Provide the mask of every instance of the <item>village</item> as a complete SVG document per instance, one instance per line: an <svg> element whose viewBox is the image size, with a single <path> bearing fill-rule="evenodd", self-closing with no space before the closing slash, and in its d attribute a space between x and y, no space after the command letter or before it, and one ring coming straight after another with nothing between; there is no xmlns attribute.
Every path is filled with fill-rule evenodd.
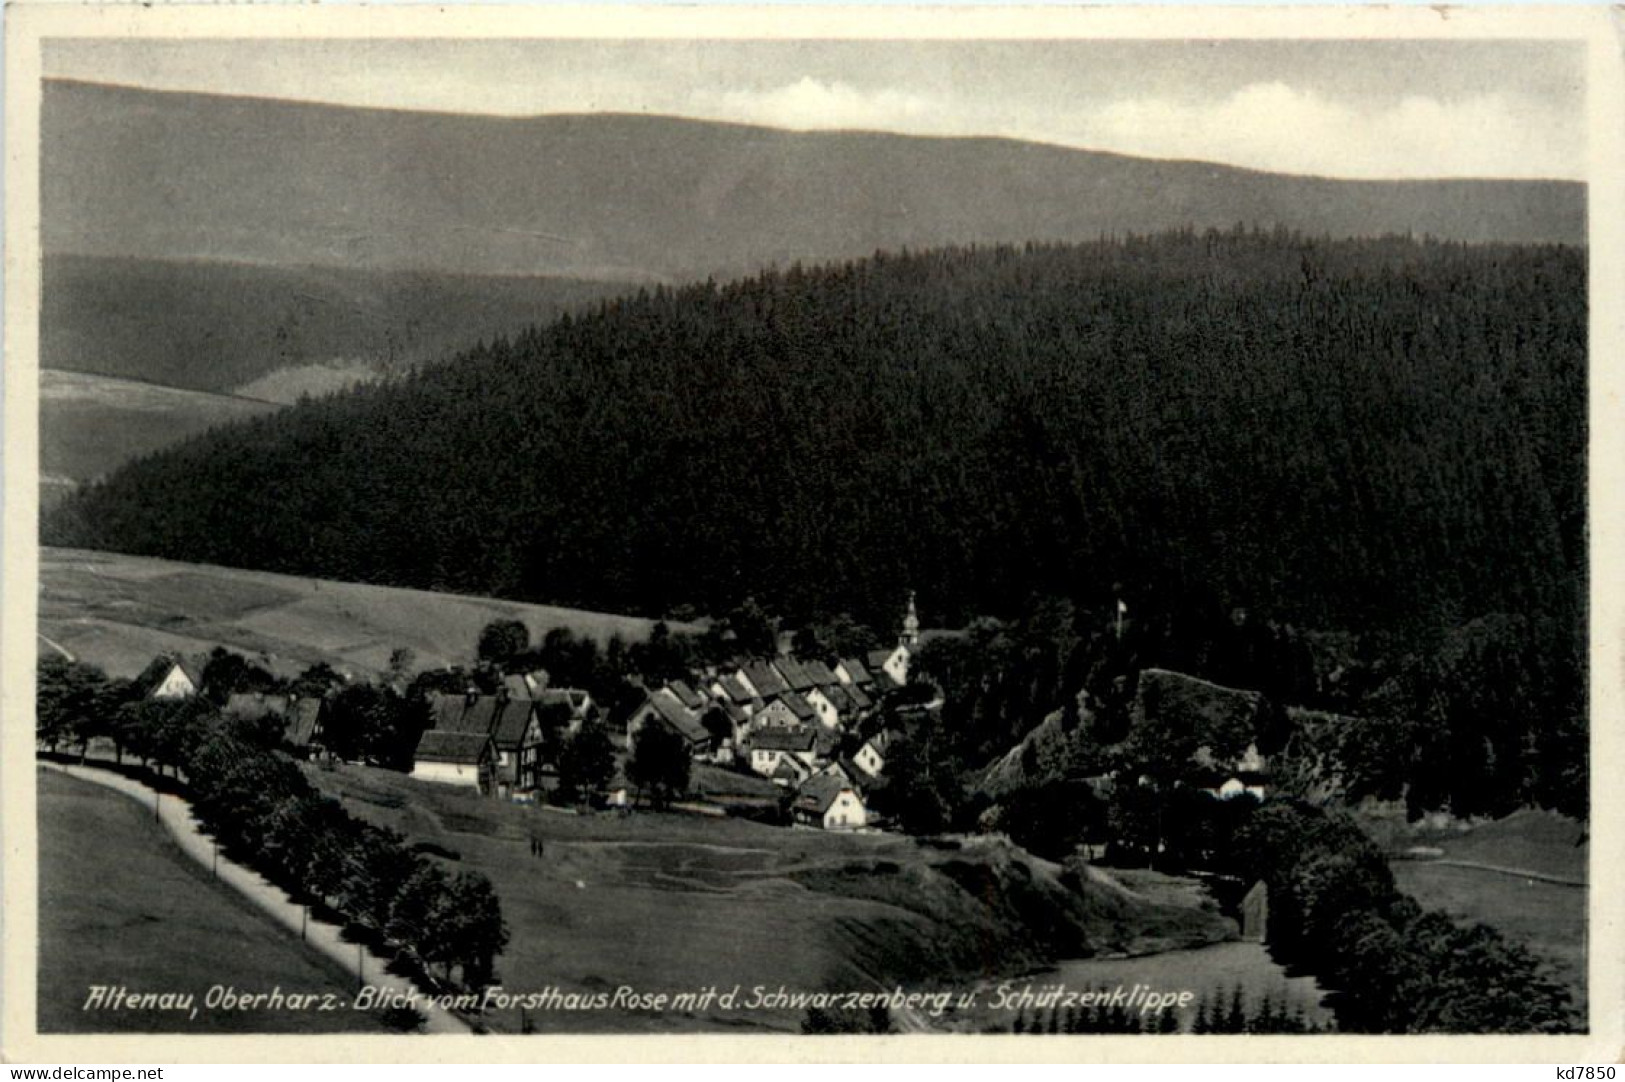
<svg viewBox="0 0 1625 1082"><path fill-rule="evenodd" d="M471 685L464 694L438 690L426 694L429 724L417 739L409 775L423 781L475 790L491 798L523 804L543 803L559 784L559 748L589 726L603 729L613 750L614 767L607 781L581 803L630 810L642 796L624 766L643 733L656 733L683 750L690 761L773 786L732 786L757 796L775 791L796 825L838 831L875 830L885 822L870 806L869 797L886 784L886 753L896 734L883 726L882 707L909 683L910 663L922 636L912 594L894 647L829 663L782 654L725 667L708 666L688 680L674 679L646 688L641 704L618 719L586 689L552 685L546 670L504 674L495 693ZM279 726L282 746L296 757L319 762L334 758L323 731L331 696L233 690L226 698L221 713L243 722ZM203 695L203 665L193 659L169 654L159 655L136 682L141 697L164 703ZM936 710L941 701L903 709L903 713ZM680 810L717 812L689 801Z"/></svg>
<svg viewBox="0 0 1625 1082"><path fill-rule="evenodd" d="M658 682L627 677L642 693L635 707L614 711L585 688L554 685L545 668L487 677L495 691L470 681L466 689L425 691L424 721L404 770L413 779L477 792L489 798L524 805L609 809L627 813L642 805L708 815L745 814L798 827L847 832L903 829L876 804L889 783L888 758L914 722L941 714L942 691L923 678L910 685L912 663L923 641L918 611L911 591L894 645L828 661L796 657L791 636L779 635L780 654L702 667L687 676ZM277 729L280 747L300 759L330 765L346 759L325 730L335 695L234 689L224 696L221 713L240 722ZM1253 742L1237 755L1219 756L1204 745L1193 758L1207 774L1201 792L1220 799L1265 797L1270 763ZM205 666L184 656L160 654L135 683L137 696L160 703L203 697ZM593 736L604 740L602 763L586 770L585 785L562 776L568 746L590 744ZM666 792L628 767L645 743L644 759L665 757L664 772L677 778ZM1109 792L1116 779L1104 773L1088 779L1099 791Z"/></svg>

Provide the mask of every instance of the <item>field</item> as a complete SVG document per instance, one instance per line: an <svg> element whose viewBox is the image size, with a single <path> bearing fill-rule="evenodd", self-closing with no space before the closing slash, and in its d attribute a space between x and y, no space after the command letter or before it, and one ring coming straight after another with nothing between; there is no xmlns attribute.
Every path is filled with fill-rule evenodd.
<svg viewBox="0 0 1625 1082"><path fill-rule="evenodd" d="M315 579L98 552L46 548L41 551L39 632L76 656L117 676L134 676L161 650L204 653L218 644L240 652L288 676L319 660L362 676L382 671L396 648L411 648L419 668L470 662L481 627L498 617L524 620L536 640L555 626L603 641L617 632L631 642L648 637L651 620L492 599Z"/></svg>
<svg viewBox="0 0 1625 1082"><path fill-rule="evenodd" d="M48 504L78 485L100 476L130 460L182 440L217 424L263 414L279 407L271 403L232 395L207 393L78 372L45 369L40 372L40 463L42 503Z"/></svg>
<svg viewBox="0 0 1625 1082"><path fill-rule="evenodd" d="M1420 835L1411 843L1441 849L1444 855L1436 860L1395 860L1390 863L1399 887L1425 907L1443 910L1458 919L1485 923L1549 963L1583 1010L1586 1003L1587 888L1477 867L1466 867L1454 862L1523 870L1580 883L1588 882L1586 834L1580 825L1550 812L1526 811L1463 831Z"/></svg>
<svg viewBox="0 0 1625 1082"><path fill-rule="evenodd" d="M345 1009L328 1012L277 1010L235 1012L205 1009L200 1001L212 985L230 986L240 992L331 993L348 1001L349 979L225 887L211 881L206 871L181 853L133 800L91 784L44 770L37 771L39 800L40 947L38 1028L47 1033L131 1032L246 1033L386 1032L374 1015ZM83 1010L91 985L122 985L132 992L191 992L199 1001L198 1015L158 1010Z"/></svg>
<svg viewBox="0 0 1625 1082"><path fill-rule="evenodd" d="M1058 884L1055 868L993 839L939 849L896 835L845 835L763 826L739 820L652 814L578 816L491 801L473 794L371 768L309 769L312 782L340 798L349 811L458 853L451 866L481 870L496 886L513 939L497 964L503 986L510 991L610 992L625 984L645 993L781 985L792 991L936 987L1036 969L1047 962L1035 946L1046 932L1077 930L1093 950L1108 952L1213 942L1232 934L1232 926L1208 913L1127 900L1120 892L1091 888L1082 896ZM732 1028L795 1031L802 1011L532 1013L526 1020L543 1031L683 1031ZM492 1015L492 1026L510 1032L521 1028L517 1010ZM532 835L543 839L543 856L528 853Z"/></svg>

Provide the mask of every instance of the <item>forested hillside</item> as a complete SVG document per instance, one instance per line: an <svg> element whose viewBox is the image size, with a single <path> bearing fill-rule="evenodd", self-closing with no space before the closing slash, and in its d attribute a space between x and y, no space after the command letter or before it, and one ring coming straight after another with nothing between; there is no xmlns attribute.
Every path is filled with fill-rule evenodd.
<svg viewBox="0 0 1625 1082"><path fill-rule="evenodd" d="M46 542L648 614L684 605L720 612L749 593L787 617L847 611L889 627L905 587L917 588L928 621L947 626L979 613L1008 614L1036 592L1103 608L1119 583L1135 610L1223 612L1244 605L1258 618L1316 628L1423 634L1494 612L1532 613L1579 633L1585 569L1585 254L1559 247L1477 247L1399 239L1331 242L1275 233L1183 233L1072 246L940 250L647 293L474 349L454 363L216 431L137 463L65 504L43 524Z"/></svg>

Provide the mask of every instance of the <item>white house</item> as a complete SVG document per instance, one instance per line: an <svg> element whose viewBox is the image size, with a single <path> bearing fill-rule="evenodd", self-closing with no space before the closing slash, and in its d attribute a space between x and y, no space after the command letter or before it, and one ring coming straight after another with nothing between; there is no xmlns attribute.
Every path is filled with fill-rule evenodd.
<svg viewBox="0 0 1625 1082"><path fill-rule="evenodd" d="M799 760L809 774L816 762L816 734L810 729L769 728L757 731L750 737L750 765L752 770L765 777L773 777L781 762L787 759Z"/></svg>
<svg viewBox="0 0 1625 1082"><path fill-rule="evenodd" d="M155 659L137 680L147 687L146 698L160 700L174 700L194 697L199 693L202 681L200 671L188 662L176 656L166 655Z"/></svg>
<svg viewBox="0 0 1625 1082"><path fill-rule="evenodd" d="M792 805L792 814L798 822L828 830L855 830L867 825L867 811L860 793L840 775L835 773L819 773L803 784Z"/></svg>
<svg viewBox="0 0 1625 1082"><path fill-rule="evenodd" d="M901 687L907 685L911 649L905 645L901 643L889 650L873 650L868 657L868 667L879 685L883 686Z"/></svg>
<svg viewBox="0 0 1625 1082"><path fill-rule="evenodd" d="M494 780L494 756L490 735L485 733L427 730L420 736L411 776L423 780L469 787L483 793L491 791Z"/></svg>
<svg viewBox="0 0 1625 1082"><path fill-rule="evenodd" d="M854 761L858 768L871 777L876 778L883 776L886 763L885 755L896 738L888 730L866 740L854 757Z"/></svg>
<svg viewBox="0 0 1625 1082"><path fill-rule="evenodd" d="M813 687L802 696L815 712L818 722L827 729L833 731L839 730L842 724L841 711L829 695L819 688Z"/></svg>

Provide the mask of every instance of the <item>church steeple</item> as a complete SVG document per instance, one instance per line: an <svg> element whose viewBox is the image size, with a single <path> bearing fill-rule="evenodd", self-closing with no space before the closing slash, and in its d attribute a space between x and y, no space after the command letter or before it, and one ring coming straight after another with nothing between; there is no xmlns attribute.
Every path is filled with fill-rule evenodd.
<svg viewBox="0 0 1625 1082"><path fill-rule="evenodd" d="M914 590L909 590L908 595L908 602L899 641L901 645L912 648L918 644L920 625L916 609Z"/></svg>

